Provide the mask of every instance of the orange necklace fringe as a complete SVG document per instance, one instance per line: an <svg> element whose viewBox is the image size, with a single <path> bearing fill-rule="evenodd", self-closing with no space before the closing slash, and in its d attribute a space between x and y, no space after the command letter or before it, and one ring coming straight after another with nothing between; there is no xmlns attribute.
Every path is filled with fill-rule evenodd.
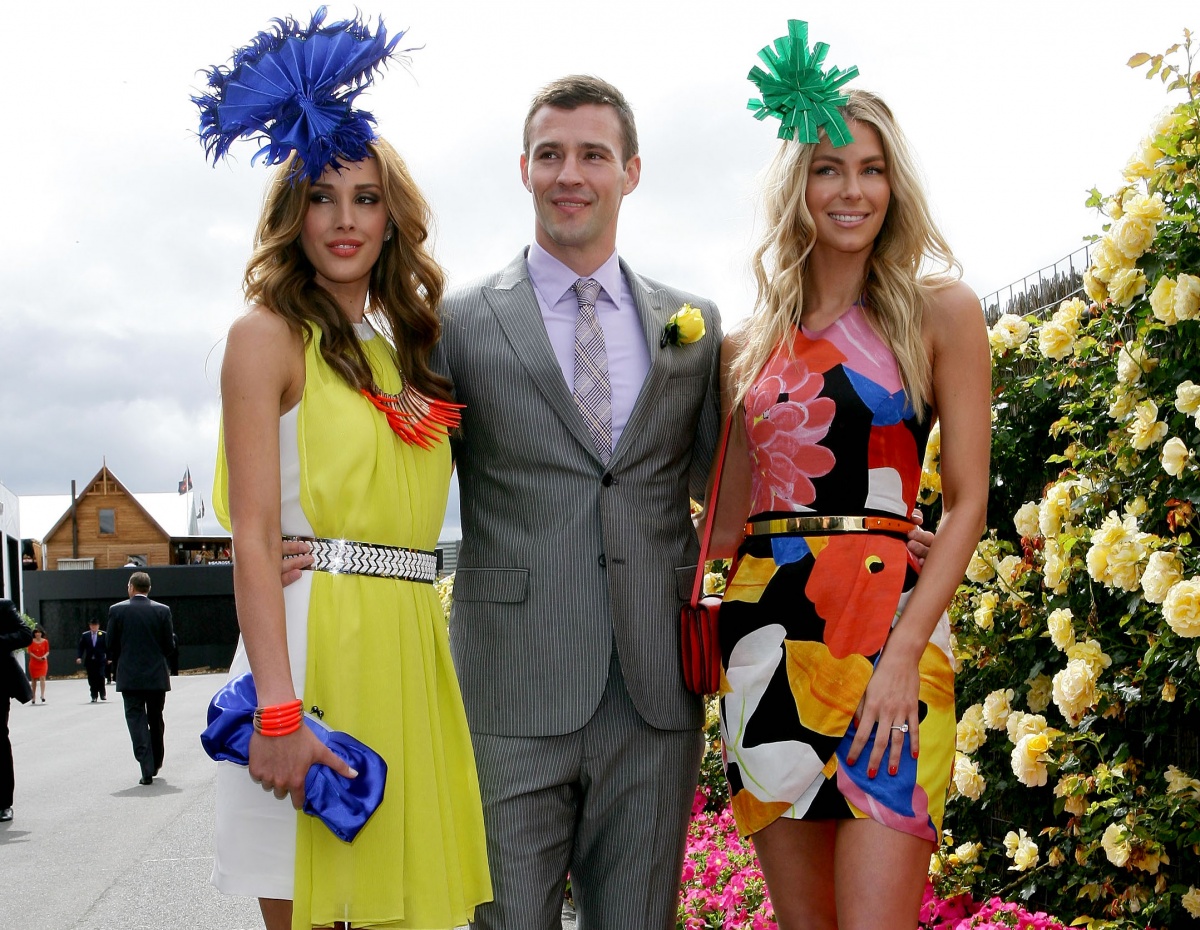
<svg viewBox="0 0 1200 930"><path fill-rule="evenodd" d="M375 408L384 414L390 427L404 442L429 450L447 436L449 431L458 427L461 421L461 411L465 405L429 398L412 388L406 383L399 393L394 394L361 389L362 395L368 399Z"/></svg>

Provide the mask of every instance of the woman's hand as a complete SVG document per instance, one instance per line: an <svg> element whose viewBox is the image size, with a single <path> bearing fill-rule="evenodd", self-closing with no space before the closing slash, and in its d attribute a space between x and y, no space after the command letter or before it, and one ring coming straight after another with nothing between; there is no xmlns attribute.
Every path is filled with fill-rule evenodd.
<svg viewBox="0 0 1200 930"><path fill-rule="evenodd" d="M252 735L249 750L249 771L252 779L281 800L290 795L293 807L298 810L302 808L305 798L305 778L312 764L317 763L325 765L347 778L357 777L357 772L318 739L307 726L302 724L299 730L287 736L275 737L264 736L256 732Z"/></svg>
<svg viewBox="0 0 1200 930"><path fill-rule="evenodd" d="M898 771L905 735L909 738L912 756L916 759L919 749L919 695L920 681L918 660L902 657L900 649L890 652L887 648L879 659L857 710L857 730L847 756L847 764L854 766L873 731L876 735L867 767L868 778L875 778L887 753L888 774L895 775Z"/></svg>

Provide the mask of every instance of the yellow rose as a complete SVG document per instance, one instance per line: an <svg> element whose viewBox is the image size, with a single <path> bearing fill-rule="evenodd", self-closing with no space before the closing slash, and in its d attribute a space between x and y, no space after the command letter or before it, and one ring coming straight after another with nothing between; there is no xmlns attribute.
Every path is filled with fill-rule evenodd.
<svg viewBox="0 0 1200 930"><path fill-rule="evenodd" d="M1181 439L1173 437L1165 442L1160 457L1161 463L1165 472L1172 477L1178 477L1183 471L1191 456L1190 451Z"/></svg>
<svg viewBox="0 0 1200 930"><path fill-rule="evenodd" d="M1092 639L1085 642L1076 642L1065 650L1068 659L1081 660L1087 663L1094 677L1098 677L1104 670L1111 666L1112 662L1111 658L1104 653L1098 641Z"/></svg>
<svg viewBox="0 0 1200 930"><path fill-rule="evenodd" d="M1061 594L1066 592L1070 574L1070 560L1055 537L1047 538L1043 551L1043 585L1052 592Z"/></svg>
<svg viewBox="0 0 1200 930"><path fill-rule="evenodd" d="M1110 283L1119 271L1133 269L1133 264L1115 244L1107 237L1097 242L1092 249L1091 255L1093 263L1092 272L1093 276L1106 284Z"/></svg>
<svg viewBox="0 0 1200 930"><path fill-rule="evenodd" d="M1060 608L1051 612L1047 618L1047 623L1051 640L1055 647L1064 652L1075 643L1072 611L1068 608Z"/></svg>
<svg viewBox="0 0 1200 930"><path fill-rule="evenodd" d="M1174 553L1163 550L1150 553L1142 579L1143 596L1148 603L1162 604L1170 589L1182 579L1180 562Z"/></svg>
<svg viewBox="0 0 1200 930"><path fill-rule="evenodd" d="M1174 765L1169 765L1164 774L1164 778L1167 782L1169 794L1180 794L1189 793L1195 798L1200 799L1200 780L1189 776Z"/></svg>
<svg viewBox="0 0 1200 930"><path fill-rule="evenodd" d="M1087 314L1088 309L1084 301L1077 297L1062 301L1052 317L1058 323L1069 329L1072 335L1076 335L1080 324Z"/></svg>
<svg viewBox="0 0 1200 930"><path fill-rule="evenodd" d="M1039 535L1039 508L1037 502L1025 502L1018 510L1014 517L1014 524L1019 536L1027 538L1032 538Z"/></svg>
<svg viewBox="0 0 1200 930"><path fill-rule="evenodd" d="M1148 194L1132 191L1123 198L1122 205L1123 213L1128 217L1134 217L1148 224L1153 224L1161 221L1166 215L1166 205L1160 193Z"/></svg>
<svg viewBox="0 0 1200 930"><path fill-rule="evenodd" d="M1139 295L1144 291L1147 284L1147 280L1143 272L1136 268L1125 268L1114 273L1108 284L1109 295L1113 302L1122 307L1126 307ZM1188 318L1178 312L1178 291L1176 313L1181 319Z"/></svg>
<svg viewBox="0 0 1200 930"><path fill-rule="evenodd" d="M1019 833L1011 831L1005 835L1004 841L1006 856L1015 862L1008 870L1024 871L1034 866L1039 859L1039 852L1035 842L1027 835L1025 829L1020 829Z"/></svg>
<svg viewBox="0 0 1200 930"><path fill-rule="evenodd" d="M1118 385L1113 394L1113 399L1107 411L1108 416L1118 422L1128 418L1132 413L1137 402L1137 395L1126 390L1122 385Z"/></svg>
<svg viewBox="0 0 1200 930"><path fill-rule="evenodd" d="M983 719L986 726L990 729L1005 729L1008 718L1012 712L1011 701L1014 695L1013 688L1004 690L996 690L988 694L983 703Z"/></svg>
<svg viewBox="0 0 1200 930"><path fill-rule="evenodd" d="M1144 495L1137 495L1126 504L1123 509L1123 513L1128 517L1139 517L1148 511L1148 505Z"/></svg>
<svg viewBox="0 0 1200 930"><path fill-rule="evenodd" d="M1155 318L1168 325L1175 325L1178 321L1174 306L1176 284L1169 276L1163 275L1158 280L1149 298L1152 311Z"/></svg>
<svg viewBox="0 0 1200 930"><path fill-rule="evenodd" d="M1089 574L1093 579L1109 586L1131 591L1137 589L1141 564L1148 554L1147 543L1151 536L1138 530L1136 518L1128 515L1123 520L1112 510L1103 523L1092 535L1091 544L1085 559Z"/></svg>
<svg viewBox="0 0 1200 930"><path fill-rule="evenodd" d="M1027 735L1046 732L1048 728L1045 718L1039 714L1024 713L1015 710L1009 715L1006 725L1006 729L1009 740L1015 745L1023 737Z"/></svg>
<svg viewBox="0 0 1200 930"><path fill-rule="evenodd" d="M1005 313L999 317L995 324L990 328L989 339L995 349L997 345L1004 350L1012 350L1023 344L1029 336L1031 331L1031 324L1019 316L1009 313Z"/></svg>
<svg viewBox="0 0 1200 930"><path fill-rule="evenodd" d="M1044 732L1022 736L1010 755L1010 762L1013 773L1022 784L1028 787L1040 787L1046 784L1048 773L1046 765L1050 739Z"/></svg>
<svg viewBox="0 0 1200 930"><path fill-rule="evenodd" d="M1158 366L1158 359L1147 357L1144 345L1139 344L1122 346L1118 354L1118 377L1121 382L1128 385L1136 384L1143 375L1152 371Z"/></svg>
<svg viewBox="0 0 1200 930"><path fill-rule="evenodd" d="M1065 719L1073 726L1077 726L1085 714L1095 703L1098 697L1094 676L1087 662L1081 659L1073 659L1068 662L1066 667L1055 674L1053 678L1053 700Z"/></svg>
<svg viewBox="0 0 1200 930"><path fill-rule="evenodd" d="M1195 385L1190 379L1179 384L1176 389L1176 398L1175 405L1178 410L1188 415L1194 415L1200 411L1200 386Z"/></svg>
<svg viewBox="0 0 1200 930"><path fill-rule="evenodd" d="M1164 439L1168 431L1167 424L1157 421L1158 409L1154 401L1146 400L1136 405L1131 422L1127 425L1126 430L1130 435L1133 448L1139 451L1143 451Z"/></svg>
<svg viewBox="0 0 1200 930"><path fill-rule="evenodd" d="M956 748L963 753L973 753L986 742L987 735L983 720L983 709L981 704L974 704L964 710L956 728Z"/></svg>
<svg viewBox="0 0 1200 930"><path fill-rule="evenodd" d="M1156 164L1162 156L1162 152L1155 146L1153 138L1148 138L1143 141L1126 166L1123 173L1126 179L1132 182L1139 180L1147 180L1153 177Z"/></svg>
<svg viewBox="0 0 1200 930"><path fill-rule="evenodd" d="M1106 286L1106 282L1097 277L1093 268L1089 268L1083 272L1083 281L1084 289L1089 298L1097 304L1102 305L1108 298L1108 294Z"/></svg>
<svg viewBox="0 0 1200 930"><path fill-rule="evenodd" d="M1040 352L1044 357L1055 360L1062 360L1072 353L1075 343L1075 335L1065 326L1052 319L1041 326L1038 333L1038 347Z"/></svg>
<svg viewBox="0 0 1200 930"><path fill-rule="evenodd" d="M1070 524L1072 493L1072 489L1077 486L1074 482L1067 481L1054 484L1046 490L1044 498L1039 507L1039 525L1042 535L1048 539L1057 536L1064 523Z"/></svg>
<svg viewBox="0 0 1200 930"><path fill-rule="evenodd" d="M1188 892L1182 896L1181 903L1190 916L1200 919L1200 891L1194 886L1189 886Z"/></svg>
<svg viewBox="0 0 1200 930"><path fill-rule="evenodd" d="M1114 865L1120 867L1124 867L1130 858L1131 850L1127 828L1122 825L1113 823L1109 825L1105 830L1101 840L1101 844L1109 861Z"/></svg>
<svg viewBox="0 0 1200 930"><path fill-rule="evenodd" d="M1187 638L1200 636L1200 576L1193 576L1191 579L1177 582L1168 592L1162 603L1163 616L1170 628L1178 635Z"/></svg>
<svg viewBox="0 0 1200 930"><path fill-rule="evenodd" d="M966 570L966 578L975 583L984 583L992 579L995 575L995 570L990 560L980 550L985 544L981 543L976 549Z"/></svg>
<svg viewBox="0 0 1200 930"><path fill-rule="evenodd" d="M971 800L977 800L986 788L986 781L979 771L977 764L969 757L957 752L954 766L953 781L955 788L960 795Z"/></svg>
<svg viewBox="0 0 1200 930"><path fill-rule="evenodd" d="M1129 260L1134 261L1143 255L1153 242L1154 234L1154 223L1129 211L1126 205L1124 215L1114 223L1109 232L1109 236L1115 248L1119 249Z"/></svg>
<svg viewBox="0 0 1200 930"><path fill-rule="evenodd" d="M975 863L982 848L982 843L971 843L967 842L960 845L955 849L955 854L961 863L967 865Z"/></svg>
<svg viewBox="0 0 1200 930"><path fill-rule="evenodd" d="M980 597L979 605L973 613L974 622L981 630L992 630L994 623L994 610L998 601L997 595L992 592L984 592Z"/></svg>
<svg viewBox="0 0 1200 930"><path fill-rule="evenodd" d="M1022 557L1014 554L1003 557L996 565L996 572L1000 579L1010 582L1017 582L1021 576L1025 573L1026 567Z"/></svg>
<svg viewBox="0 0 1200 930"><path fill-rule="evenodd" d="M1051 704L1053 687L1051 678L1043 673L1029 681L1030 688L1026 698L1027 705L1032 713L1040 716L1041 712Z"/></svg>
<svg viewBox="0 0 1200 930"><path fill-rule="evenodd" d="M703 316L700 310L686 303L678 311L669 318L662 337L662 345L687 345L697 342L705 336L706 330Z"/></svg>
<svg viewBox="0 0 1200 930"><path fill-rule="evenodd" d="M1174 293L1174 312L1179 320L1191 320L1200 316L1200 277L1188 274L1181 274L1176 278Z"/></svg>

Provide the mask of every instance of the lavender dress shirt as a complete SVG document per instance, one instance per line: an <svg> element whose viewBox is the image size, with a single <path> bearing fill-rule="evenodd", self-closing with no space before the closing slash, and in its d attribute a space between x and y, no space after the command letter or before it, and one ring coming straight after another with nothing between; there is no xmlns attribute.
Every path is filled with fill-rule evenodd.
<svg viewBox="0 0 1200 930"><path fill-rule="evenodd" d="M615 450L649 369L650 354L633 295L620 270L617 252L589 276L599 282L601 289L596 302L597 317L604 335L612 393L612 438ZM569 390L574 385L574 345L578 301L572 286L581 277L534 242L528 250L527 267L550 342Z"/></svg>

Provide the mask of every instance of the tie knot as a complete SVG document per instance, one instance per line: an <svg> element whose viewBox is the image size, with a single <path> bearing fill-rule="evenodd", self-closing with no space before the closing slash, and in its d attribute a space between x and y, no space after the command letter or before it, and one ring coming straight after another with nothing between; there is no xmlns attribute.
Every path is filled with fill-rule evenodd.
<svg viewBox="0 0 1200 930"><path fill-rule="evenodd" d="M592 278L579 278L572 287L576 292L578 301L582 305L586 304L594 309L596 300L600 290L600 286L599 282Z"/></svg>

